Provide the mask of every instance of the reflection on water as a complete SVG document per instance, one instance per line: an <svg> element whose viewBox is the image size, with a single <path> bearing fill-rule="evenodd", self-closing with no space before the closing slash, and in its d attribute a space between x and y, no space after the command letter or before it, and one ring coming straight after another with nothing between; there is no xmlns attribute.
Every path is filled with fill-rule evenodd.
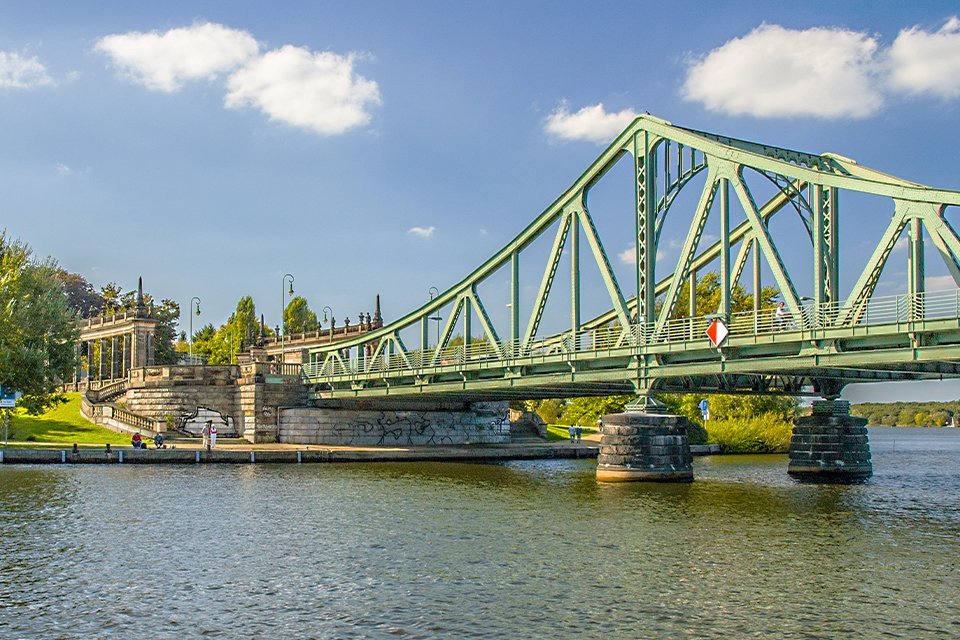
<svg viewBox="0 0 960 640"><path fill-rule="evenodd" d="M841 637L955 637L960 634L960 464L954 435L871 432L876 476L864 485L806 485L786 476L787 456L733 456L696 459L694 484L596 484L592 461L538 461L488 465L421 463L416 464L135 467L0 467L0 637L412 637Z"/></svg>

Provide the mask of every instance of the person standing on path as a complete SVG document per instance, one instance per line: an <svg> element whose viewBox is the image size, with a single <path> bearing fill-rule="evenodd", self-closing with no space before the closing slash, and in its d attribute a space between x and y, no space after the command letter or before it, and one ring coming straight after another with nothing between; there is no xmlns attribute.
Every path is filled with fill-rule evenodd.
<svg viewBox="0 0 960 640"><path fill-rule="evenodd" d="M579 444L582 440L582 427L578 424L575 429L576 440Z"/></svg>
<svg viewBox="0 0 960 640"><path fill-rule="evenodd" d="M212 421L207 420L204 425L201 431L201 434L203 438L203 448L210 448L210 443L211 429Z"/></svg>
<svg viewBox="0 0 960 640"><path fill-rule="evenodd" d="M218 431L216 425L211 423L210 430L210 444L211 448L215 448L216 444L217 436Z"/></svg>
<svg viewBox="0 0 960 640"><path fill-rule="evenodd" d="M570 443L574 443L575 439L575 429L573 425L570 425L568 429L569 439Z"/></svg>

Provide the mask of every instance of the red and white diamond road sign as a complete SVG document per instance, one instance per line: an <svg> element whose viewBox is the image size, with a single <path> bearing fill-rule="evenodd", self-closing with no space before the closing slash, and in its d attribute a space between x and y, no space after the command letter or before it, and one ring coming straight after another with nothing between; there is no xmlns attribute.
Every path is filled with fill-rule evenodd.
<svg viewBox="0 0 960 640"><path fill-rule="evenodd" d="M729 331L722 319L716 318L710 324L706 330L707 335L715 347L720 347L729 335Z"/></svg>

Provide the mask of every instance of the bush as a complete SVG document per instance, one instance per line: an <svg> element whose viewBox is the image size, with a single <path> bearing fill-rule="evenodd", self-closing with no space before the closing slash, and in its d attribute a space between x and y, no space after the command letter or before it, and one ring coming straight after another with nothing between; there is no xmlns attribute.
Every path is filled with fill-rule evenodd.
<svg viewBox="0 0 960 640"><path fill-rule="evenodd" d="M706 427L709 442L720 445L721 453L788 453L793 426L775 413L766 413L755 417L735 420L726 420L708 421Z"/></svg>
<svg viewBox="0 0 960 640"><path fill-rule="evenodd" d="M694 445L700 445L708 443L708 432L699 422L690 421L688 425L688 434L689 444Z"/></svg>
<svg viewBox="0 0 960 640"><path fill-rule="evenodd" d="M37 441L37 437L35 435L31 434L25 438L25 441L30 442L35 442Z"/></svg>

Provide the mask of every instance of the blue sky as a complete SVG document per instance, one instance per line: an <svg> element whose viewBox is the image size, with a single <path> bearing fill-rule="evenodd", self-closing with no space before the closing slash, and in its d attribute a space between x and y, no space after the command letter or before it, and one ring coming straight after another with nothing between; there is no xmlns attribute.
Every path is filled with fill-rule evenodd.
<svg viewBox="0 0 960 640"><path fill-rule="evenodd" d="M960 189L956 150L960 145L960 9L955 2L736 3L546 2L231 2L174 3L0 2L0 201L7 231L99 286L113 280L128 290L142 274L148 291L186 303L194 294L204 300L201 322L222 323L242 295L251 294L270 325L278 322L282 274L295 274L295 288L316 310L330 305L338 319L371 309L378 292L388 321L425 301L429 287L445 288L464 276L516 234L578 176L633 113L650 112L677 124L814 152L835 151L873 167L937 187ZM843 223L853 230L883 227L854 206ZM630 244L606 238L608 253L618 254Z"/></svg>

